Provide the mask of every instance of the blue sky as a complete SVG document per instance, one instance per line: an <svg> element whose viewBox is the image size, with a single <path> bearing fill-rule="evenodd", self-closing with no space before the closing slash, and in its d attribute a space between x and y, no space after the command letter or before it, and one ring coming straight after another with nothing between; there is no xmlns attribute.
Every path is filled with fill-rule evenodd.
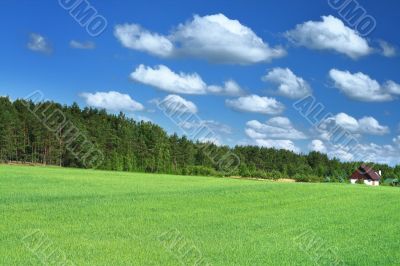
<svg viewBox="0 0 400 266"><path fill-rule="evenodd" d="M340 9L334 9L328 4L341 1L284 1L214 1L88 1L107 22L104 32L95 37L56 1L17 1L5 0L0 2L0 10L2 39L0 53L0 95L9 95L12 99L24 97L33 91L40 89L48 99L67 104L77 102L82 106L105 108L110 112L122 111L137 119L148 119L162 126L169 132L182 133L181 127L190 125L176 125L157 109L156 102L166 98L189 106L188 111L197 114L215 133L215 142L228 145L247 144L288 149L305 153L311 150L321 151L344 160L351 160L368 154L370 160L392 164L400 163L399 99L400 95L400 63L398 52L400 37L397 32L399 3L395 1L358 1L359 7L376 22L375 29L364 37L358 23L352 23ZM333 115L321 122L322 127L317 130L293 107L293 103L310 94L325 107L325 112ZM328 135L334 126L339 126L349 132L360 145L356 155L344 145L336 144Z"/></svg>

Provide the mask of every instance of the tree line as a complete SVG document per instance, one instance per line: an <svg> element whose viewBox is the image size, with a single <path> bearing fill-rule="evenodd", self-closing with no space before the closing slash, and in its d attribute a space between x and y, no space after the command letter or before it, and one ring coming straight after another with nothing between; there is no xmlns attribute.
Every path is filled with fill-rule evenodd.
<svg viewBox="0 0 400 266"><path fill-rule="evenodd" d="M84 137L86 142L94 146L103 155L96 168L107 170L127 171L191 175L236 176L277 179L275 178L292 178L300 181L311 182L335 182L347 180L353 171L359 166L362 162L342 162L337 159L331 159L325 154L314 152L307 154L297 154L290 151L254 146L237 146L233 147L223 146L207 143L207 150L217 154L233 153L240 159L240 165L231 169L229 173L204 152L204 143L191 140L184 136L169 135L161 127L150 122L137 121L122 114L110 114L105 111L86 107L82 109L75 103L69 106L51 102L44 102L36 103L32 101L18 100L12 101L7 97L0 97L0 161L63 166L64 167L91 168L76 153L76 149L83 145L78 139L71 138L68 134L73 134L64 126L51 131L50 116L57 111ZM375 164L373 168L382 170L384 178L400 178L400 165L393 167L383 164Z"/></svg>

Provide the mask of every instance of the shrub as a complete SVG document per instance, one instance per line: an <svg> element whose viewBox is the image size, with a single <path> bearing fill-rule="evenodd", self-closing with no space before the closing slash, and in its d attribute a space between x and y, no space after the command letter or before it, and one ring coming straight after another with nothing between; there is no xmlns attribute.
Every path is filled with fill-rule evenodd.
<svg viewBox="0 0 400 266"><path fill-rule="evenodd" d="M308 182L308 180L305 174L296 173L293 177L293 179L297 180L295 181L298 182Z"/></svg>
<svg viewBox="0 0 400 266"><path fill-rule="evenodd" d="M186 171L188 175L192 175L207 176L221 176L222 174L223 173L218 173L215 169L203 166L189 166Z"/></svg>
<svg viewBox="0 0 400 266"><path fill-rule="evenodd" d="M331 177L327 176L326 176L323 181L323 182L328 183L332 182L331 181Z"/></svg>
<svg viewBox="0 0 400 266"><path fill-rule="evenodd" d="M270 171L266 173L268 179L279 179L284 177L284 176L281 172L274 170Z"/></svg>
<svg viewBox="0 0 400 266"><path fill-rule="evenodd" d="M241 164L239 168L239 175L242 177L247 177L251 176L250 172L247 167L243 164Z"/></svg>
<svg viewBox="0 0 400 266"><path fill-rule="evenodd" d="M385 182L382 182L382 185L399 186L399 180L396 178L392 179L394 178L388 178L383 181Z"/></svg>
<svg viewBox="0 0 400 266"><path fill-rule="evenodd" d="M296 173L293 178L297 181L295 182L320 182L324 179L323 178L315 175L308 174L304 174Z"/></svg>
<svg viewBox="0 0 400 266"><path fill-rule="evenodd" d="M256 170L251 172L251 177L265 179L267 178L267 176L265 172L260 170Z"/></svg>

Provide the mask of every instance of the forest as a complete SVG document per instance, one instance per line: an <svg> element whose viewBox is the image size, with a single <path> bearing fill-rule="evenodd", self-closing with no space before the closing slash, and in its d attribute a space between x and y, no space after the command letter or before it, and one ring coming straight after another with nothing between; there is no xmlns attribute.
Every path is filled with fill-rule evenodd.
<svg viewBox="0 0 400 266"><path fill-rule="evenodd" d="M47 101L38 103L19 99L12 102L8 97L0 97L0 161L4 163L19 163L53 165L65 167L88 168L94 167L104 170L212 176L239 176L271 179L290 178L305 182L344 182L362 162L342 162L335 158L331 159L325 154L314 152L307 154L297 154L290 151L254 146L239 146L231 147L199 142L177 134L169 135L159 126L150 122L136 121L123 114L110 114L105 111L87 107L82 109L75 103L69 106ZM240 163L231 167L228 171L213 159L214 155L222 156L227 153L234 154ZM382 170L384 179L400 178L400 165L393 167L383 164L375 164L373 168ZM87 157L88 151L96 151L96 164L89 164Z"/></svg>

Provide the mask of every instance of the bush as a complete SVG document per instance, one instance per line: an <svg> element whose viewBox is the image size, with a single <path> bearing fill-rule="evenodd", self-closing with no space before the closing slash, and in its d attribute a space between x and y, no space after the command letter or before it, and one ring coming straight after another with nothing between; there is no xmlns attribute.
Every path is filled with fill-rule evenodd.
<svg viewBox="0 0 400 266"><path fill-rule="evenodd" d="M250 172L247 167L243 164L241 164L239 168L239 175L242 177L249 177L251 176Z"/></svg>
<svg viewBox="0 0 400 266"><path fill-rule="evenodd" d="M323 182L328 183L332 182L332 181L331 177L327 176L326 176L323 181Z"/></svg>
<svg viewBox="0 0 400 266"><path fill-rule="evenodd" d="M222 174L217 172L216 170L208 167L202 166L189 166L187 169L186 173L189 175L207 176L221 176Z"/></svg>
<svg viewBox="0 0 400 266"><path fill-rule="evenodd" d="M319 182L323 181L323 178L315 175L307 174L302 174L296 173L293 178L297 181L295 182Z"/></svg>
<svg viewBox="0 0 400 266"><path fill-rule="evenodd" d="M274 170L271 171L267 173L267 178L270 179L279 179L284 177L284 176L281 172Z"/></svg>
<svg viewBox="0 0 400 266"><path fill-rule="evenodd" d="M265 179L267 178L267 176L265 172L260 170L254 170L256 171L252 171L250 175L252 176L250 177Z"/></svg>
<svg viewBox="0 0 400 266"><path fill-rule="evenodd" d="M307 176L304 174L296 173L293 177L293 179L297 180L295 181L298 182L308 182Z"/></svg>
<svg viewBox="0 0 400 266"><path fill-rule="evenodd" d="M389 178L385 179L382 183L382 185L397 186L399 186L400 184L399 185L399 180L396 178L392 179L394 178Z"/></svg>

